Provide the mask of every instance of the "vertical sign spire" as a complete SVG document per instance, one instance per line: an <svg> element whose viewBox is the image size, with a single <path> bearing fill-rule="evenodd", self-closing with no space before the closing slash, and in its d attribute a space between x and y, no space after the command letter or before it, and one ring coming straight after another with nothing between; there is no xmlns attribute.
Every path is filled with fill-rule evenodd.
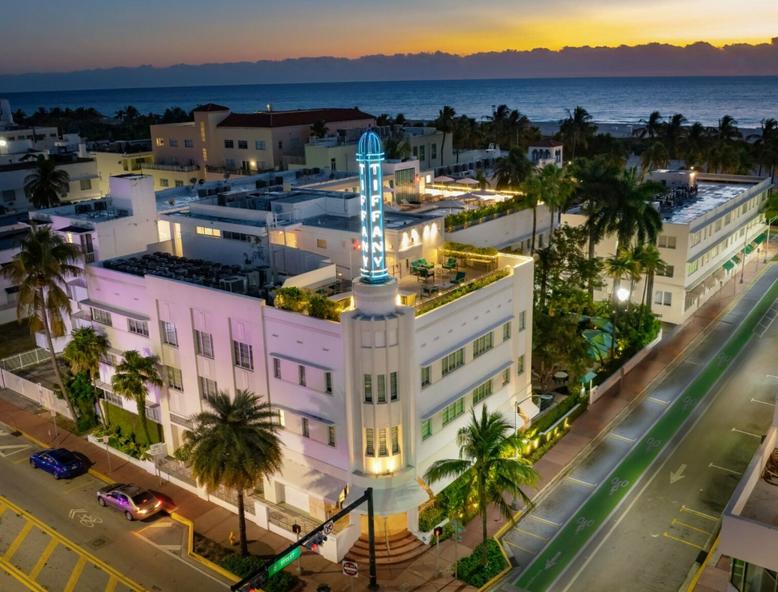
<svg viewBox="0 0 778 592"><path fill-rule="evenodd" d="M389 278L385 255L383 208L383 189L382 166L384 155L380 138L374 131L368 131L362 134L358 144L356 159L359 167L360 183L361 251L361 277L363 282L374 284L385 283Z"/></svg>

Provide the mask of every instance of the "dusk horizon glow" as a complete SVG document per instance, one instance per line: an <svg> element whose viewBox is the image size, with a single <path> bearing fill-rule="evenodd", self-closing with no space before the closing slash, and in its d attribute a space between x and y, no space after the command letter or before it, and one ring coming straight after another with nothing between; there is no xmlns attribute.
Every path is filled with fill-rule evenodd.
<svg viewBox="0 0 778 592"><path fill-rule="evenodd" d="M740 43L764 44L777 35L778 4L769 0L752 0L736 5L720 0L660 0L650 5L635 1L597 0L584 5L567 0L551 0L542 6L498 0L481 7L458 0L433 0L421 7L404 0L389 5L373 1L340 0L325 10L313 0L296 0L280 5L234 0L226 11L223 6L201 0L172 0L163 4L142 0L132 5L112 5L94 0L73 0L67 12L57 13L57 20L45 18L52 6L44 0L35 0L6 7L0 29L6 48L0 74L36 72L65 72L83 69L234 62L329 56L355 58L366 55L441 52L463 55L492 51L545 49L556 50L566 47L637 45L656 42L683 46L702 41L718 46Z"/></svg>

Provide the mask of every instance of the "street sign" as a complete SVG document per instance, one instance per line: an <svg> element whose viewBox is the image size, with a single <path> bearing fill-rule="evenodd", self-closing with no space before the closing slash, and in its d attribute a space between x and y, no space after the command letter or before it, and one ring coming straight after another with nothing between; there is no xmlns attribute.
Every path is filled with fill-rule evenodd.
<svg viewBox="0 0 778 592"><path fill-rule="evenodd" d="M267 573L269 577L279 572L289 565L301 555L301 548L296 546L293 550L274 561L268 568Z"/></svg>
<svg viewBox="0 0 778 592"><path fill-rule="evenodd" d="M329 521L325 523L323 527L323 531L325 535L330 535L333 531L334 526L332 521Z"/></svg>
<svg viewBox="0 0 778 592"><path fill-rule="evenodd" d="M358 563L353 561L343 560L342 565L342 574L351 577L358 577Z"/></svg>

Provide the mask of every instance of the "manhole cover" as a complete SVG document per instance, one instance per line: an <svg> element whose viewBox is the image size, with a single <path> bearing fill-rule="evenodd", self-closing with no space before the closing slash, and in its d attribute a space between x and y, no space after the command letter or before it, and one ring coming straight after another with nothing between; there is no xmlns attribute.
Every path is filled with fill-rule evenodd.
<svg viewBox="0 0 778 592"><path fill-rule="evenodd" d="M15 437L19 437L23 434L20 431L16 430L12 432L10 432L10 435Z"/></svg>
<svg viewBox="0 0 778 592"><path fill-rule="evenodd" d="M95 549L98 549L104 546L108 541L103 537L99 537L95 539L94 539L90 542L90 546Z"/></svg>

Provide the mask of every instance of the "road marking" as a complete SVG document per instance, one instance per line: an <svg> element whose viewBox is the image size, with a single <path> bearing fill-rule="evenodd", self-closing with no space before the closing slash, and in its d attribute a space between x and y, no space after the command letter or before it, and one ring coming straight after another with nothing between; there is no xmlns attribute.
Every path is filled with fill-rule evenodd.
<svg viewBox="0 0 778 592"><path fill-rule="evenodd" d="M518 532L521 532L544 541L548 541L550 539L547 537L545 537L536 533L531 532L518 527L517 526L514 530Z"/></svg>
<svg viewBox="0 0 778 592"><path fill-rule="evenodd" d="M738 476L742 475L742 472L740 472L724 467L717 465L713 463L709 463L708 467L711 468L715 468Z"/></svg>
<svg viewBox="0 0 778 592"><path fill-rule="evenodd" d="M158 546L162 549L167 551L171 551L172 552L177 553L181 551L182 545L180 544L159 544Z"/></svg>
<svg viewBox="0 0 778 592"><path fill-rule="evenodd" d="M566 478L574 482L589 488L593 488L597 485L596 484L585 481L568 475Z"/></svg>
<svg viewBox="0 0 778 592"><path fill-rule="evenodd" d="M669 405L669 401L664 400L657 398L653 396L650 396L646 399L657 403L658 403L664 406L665 406Z"/></svg>
<svg viewBox="0 0 778 592"><path fill-rule="evenodd" d="M10 560L21 545L22 543L33 527L33 523L26 521L24 525L13 541L4 554L3 557L4 560Z"/></svg>
<svg viewBox="0 0 778 592"><path fill-rule="evenodd" d="M506 541L509 545L518 549L534 557L537 553L529 550L514 542L510 541Z"/></svg>
<svg viewBox="0 0 778 592"><path fill-rule="evenodd" d="M674 517L671 523L673 525L679 525L686 528L708 535L712 535L712 532L690 525L679 520Z"/></svg>
<svg viewBox="0 0 778 592"><path fill-rule="evenodd" d="M719 516L710 515L691 508L685 505L682 505L680 511L683 512L687 512L701 517L710 520L718 522L720 518Z"/></svg>
<svg viewBox="0 0 778 592"><path fill-rule="evenodd" d="M25 586L30 590L34 592L46 592L46 589L32 580L21 570L12 564L1 559L0 560L0 568Z"/></svg>
<svg viewBox="0 0 778 592"><path fill-rule="evenodd" d="M615 432L613 432L609 435L623 441L624 441L632 443L636 440L634 438L630 438L626 436L619 434Z"/></svg>
<svg viewBox="0 0 778 592"><path fill-rule="evenodd" d="M34 580L37 578L43 568L56 547L59 544L57 540L52 538L49 542L33 568L30 573L30 578Z"/></svg>
<svg viewBox="0 0 778 592"><path fill-rule="evenodd" d="M775 406L775 403L773 402L762 401L762 400L751 398L749 402L756 403L773 407Z"/></svg>
<svg viewBox="0 0 778 592"><path fill-rule="evenodd" d="M681 538L673 536L666 532L664 532L663 535L665 537L685 544L701 550L705 550L705 547L685 540Z"/></svg>
<svg viewBox="0 0 778 592"><path fill-rule="evenodd" d="M756 434L733 427L732 429L731 427L731 431L750 436L759 439L761 439L762 435Z"/></svg>
<svg viewBox="0 0 778 592"><path fill-rule="evenodd" d="M116 588L118 581L114 576L110 576L109 580L108 581L104 590L104 592L113 592Z"/></svg>
<svg viewBox="0 0 778 592"><path fill-rule="evenodd" d="M157 521L146 526L143 530L149 529L160 528L169 528L176 525L172 521L164 520L157 520Z"/></svg>
<svg viewBox="0 0 778 592"><path fill-rule="evenodd" d="M73 592L75 589L75 587L87 562L85 557L81 555L78 560L71 573L70 577L67 582L63 591L64 592Z"/></svg>
<svg viewBox="0 0 778 592"><path fill-rule="evenodd" d="M28 458L26 456L23 456L11 461L13 464L19 464L23 463L28 462Z"/></svg>
<svg viewBox="0 0 778 592"><path fill-rule="evenodd" d="M681 464L677 470L678 471L670 471L670 484L673 484L685 477L683 473L687 466L686 464Z"/></svg>
<svg viewBox="0 0 778 592"><path fill-rule="evenodd" d="M543 522L547 523L554 526L559 527L562 525L560 524L555 522L537 515L530 515L530 517L540 521Z"/></svg>
<svg viewBox="0 0 778 592"><path fill-rule="evenodd" d="M0 445L0 457L6 458L10 456L18 453L24 450L31 448L31 446L24 444L17 444L13 445ZM10 452L4 452L4 451L13 450Z"/></svg>

